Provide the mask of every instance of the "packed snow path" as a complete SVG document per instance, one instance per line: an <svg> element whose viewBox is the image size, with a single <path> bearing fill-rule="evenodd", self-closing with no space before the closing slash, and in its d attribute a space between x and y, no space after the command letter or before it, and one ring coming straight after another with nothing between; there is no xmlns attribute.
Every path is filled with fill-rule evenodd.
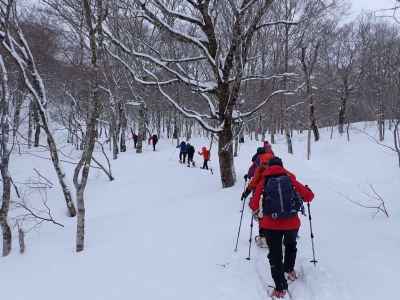
<svg viewBox="0 0 400 300"><path fill-rule="evenodd" d="M251 262L247 261L250 215L246 206L238 252L233 252L241 209L240 196L244 183L242 178L258 143L249 142L243 146L236 161L238 184L230 189L221 190L216 157L214 153L211 163L215 174L196 168L189 168L177 162L178 151L171 142L161 140L156 152L147 149L139 156L131 148L113 163L115 182L108 182L100 170L93 171L86 196L87 222L85 252L74 254L75 220L66 217L59 191L54 190L49 195L49 203L57 220L65 225L63 229L47 224L27 235L27 252L23 255L18 254L16 239L11 257L0 258L0 276L2 299L15 300L37 299L50 300L90 299L94 300L129 299L219 300L268 299L262 284L272 283L266 258L266 251L253 247ZM318 266L314 267L309 261L312 257L308 220L303 217L296 269L302 273L301 278L291 286L294 299L312 300L339 299L397 299L395 289L400 271L399 254L400 205L396 199L399 174L393 156L361 135L354 135L351 145L343 139L329 140L327 136L313 148L312 161L305 161L303 136L295 139L295 157L287 155L283 138L274 147L275 153L281 156L286 167L295 173L300 181L310 185L317 196L312 208ZM350 203L343 195L356 199L363 199L362 192L370 182L386 200L391 215L389 219L381 215L371 218L373 212ZM13 161L13 176L22 176L29 166L37 168L51 178L55 178L49 162L23 155ZM197 149L207 141L194 139ZM201 159L197 155L196 160L199 166Z"/></svg>

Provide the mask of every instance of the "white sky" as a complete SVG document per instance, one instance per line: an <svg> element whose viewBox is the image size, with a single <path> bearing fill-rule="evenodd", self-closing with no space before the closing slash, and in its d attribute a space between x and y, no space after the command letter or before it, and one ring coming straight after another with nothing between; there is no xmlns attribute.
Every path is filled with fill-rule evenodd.
<svg viewBox="0 0 400 300"><path fill-rule="evenodd" d="M393 7L395 4L395 0L346 0L352 4L352 9L355 13L359 13L360 12L364 9L365 10L376 10L388 8Z"/></svg>
<svg viewBox="0 0 400 300"><path fill-rule="evenodd" d="M348 3L349 1L352 5L352 11L357 14L363 10L363 9L368 10L376 10L385 8L389 8L394 6L395 0L347 0ZM42 1L40 0L18 0L22 3L27 4L32 4L36 5L40 3Z"/></svg>

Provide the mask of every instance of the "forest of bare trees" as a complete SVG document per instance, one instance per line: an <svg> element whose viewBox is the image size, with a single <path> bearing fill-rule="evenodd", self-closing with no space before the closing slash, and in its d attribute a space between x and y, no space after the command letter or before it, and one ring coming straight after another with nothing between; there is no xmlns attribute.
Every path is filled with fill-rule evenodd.
<svg viewBox="0 0 400 300"><path fill-rule="evenodd" d="M76 251L84 250L85 222L85 190L91 169L100 169L109 180L113 180L112 160L118 159L120 152L127 151L127 141L135 131L139 136L138 155L142 152L142 141L155 134L164 139L189 140L193 134L215 139L214 157L218 157L222 187L226 188L235 185L234 147L240 137L269 140L274 143L276 134L284 134L289 153L297 152L291 138L294 130L308 134L308 160L312 157L311 145L320 139L319 128L329 127L350 138L348 128L352 122L374 121L379 131L379 142L389 139L395 141L395 151L399 153L400 95L400 26L389 11L364 13L358 16L347 16L348 2L337 0L146 0L43 0L35 7L25 7L17 0L0 0L0 65L1 79L0 116L0 142L2 195L0 221L3 235L3 256L10 254L13 222L20 222L9 218L10 209L18 207L34 219L56 223L49 209L45 215L38 215L19 198L17 180L8 171L20 147L42 147L48 150L69 216L77 216ZM71 144L78 151L73 178L66 178L60 153L62 144ZM40 186L49 184L42 175ZM65 133L60 139L60 127Z"/></svg>

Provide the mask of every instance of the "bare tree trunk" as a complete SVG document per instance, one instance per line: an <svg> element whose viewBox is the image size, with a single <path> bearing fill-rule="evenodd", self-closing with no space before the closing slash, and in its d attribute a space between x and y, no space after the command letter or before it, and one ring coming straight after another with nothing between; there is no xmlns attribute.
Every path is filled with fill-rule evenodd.
<svg viewBox="0 0 400 300"><path fill-rule="evenodd" d="M315 115L314 98L312 94L311 94L309 99L310 99L309 105L310 109L310 116L309 114L310 122L310 126L313 132L315 141L319 141L320 137L319 131L318 128L316 121Z"/></svg>
<svg viewBox="0 0 400 300"><path fill-rule="evenodd" d="M11 252L12 244L12 233L7 221L11 200L11 179L9 173L9 160L11 152L8 147L10 130L9 115L10 95L8 85L8 76L2 55L0 54L1 79L2 95L0 105L1 119L0 128L1 132L0 141L0 156L1 154L0 168L3 186L2 195L2 204L0 210L0 225L2 229L3 237L3 248L2 255L6 256Z"/></svg>
<svg viewBox="0 0 400 300"><path fill-rule="evenodd" d="M272 122L270 130L270 140L271 144L275 144L275 128L276 128L275 124L275 120L276 119L272 118Z"/></svg>
<svg viewBox="0 0 400 300"><path fill-rule="evenodd" d="M379 136L379 141L384 141L385 133L385 127L384 110L384 106L382 94L381 96L379 93L378 98L379 96L378 103L378 110L377 117Z"/></svg>
<svg viewBox="0 0 400 300"><path fill-rule="evenodd" d="M14 116L13 125L13 138L15 138L19 127L20 121L21 108L23 103L23 99L24 95L22 91L22 87L20 85L18 91L16 91L16 99ZM19 82L20 83L22 79L20 79Z"/></svg>
<svg viewBox="0 0 400 300"><path fill-rule="evenodd" d="M10 254L12 247L12 235L11 230L7 222L7 217L2 213L4 212L0 212L0 225L2 229L3 237L3 245L2 256L6 256ZM4 187L3 190L4 192Z"/></svg>
<svg viewBox="0 0 400 300"><path fill-rule="evenodd" d="M284 103L283 118L285 135L288 148L288 152L289 154L293 154L293 148L292 141L289 129L289 124L287 106L287 96L283 94L283 105ZM289 66L289 36L290 24L285 24L285 43L284 50L285 62L285 66L284 70L287 74L289 70L288 64ZM289 19L289 9L287 1L285 1L286 20L287 19ZM287 88L287 78L285 77L283 82L284 86L283 89L286 90Z"/></svg>
<svg viewBox="0 0 400 300"><path fill-rule="evenodd" d="M235 137L234 150L234 157L237 157L238 156L239 140L239 136L237 136Z"/></svg>
<svg viewBox="0 0 400 300"><path fill-rule="evenodd" d="M112 146L113 158L114 160L118 158L119 149L118 148L118 138L117 127L117 123L115 117L111 117L112 120L111 121L110 132L111 130L110 134L112 138L111 140Z"/></svg>
<svg viewBox="0 0 400 300"><path fill-rule="evenodd" d="M35 127L34 143L34 147L38 147L40 143L40 126L39 115L38 111L37 104L36 102L33 102L33 118Z"/></svg>
<svg viewBox="0 0 400 300"><path fill-rule="evenodd" d="M310 160L311 156L311 129L308 129L307 134L307 160Z"/></svg>
<svg viewBox="0 0 400 300"><path fill-rule="evenodd" d="M76 253L84 250L85 227L85 216L84 195L84 189L81 188L83 187L78 187L77 192L76 190L77 200L77 207L78 211L77 220L77 226L76 247Z"/></svg>
<svg viewBox="0 0 400 300"><path fill-rule="evenodd" d="M394 144L396 152L398 157L398 162L400 168L400 144L399 146L400 140L399 142L400 137L399 132L399 128L400 120L397 120L395 124L393 132L394 140Z"/></svg>
<svg viewBox="0 0 400 300"><path fill-rule="evenodd" d="M224 124L223 131L219 133L218 138L218 152L220 167L222 186L225 188L233 186L236 180L236 175L234 170L233 147L232 148L233 138L231 126L231 120L227 118Z"/></svg>
<svg viewBox="0 0 400 300"><path fill-rule="evenodd" d="M136 153L142 153L143 149L143 142L145 134L145 126L146 110L145 103L141 103L139 109L139 117L138 140L136 149Z"/></svg>
<svg viewBox="0 0 400 300"><path fill-rule="evenodd" d="M30 101L28 111L28 149L31 149L32 145L32 138L33 116L33 110L32 105L33 107L33 103L34 102Z"/></svg>
<svg viewBox="0 0 400 300"><path fill-rule="evenodd" d="M346 104L347 100L346 97L342 97L341 99L341 103L339 107L338 127L338 130L340 134L343 134L344 132L344 128L346 112Z"/></svg>
<svg viewBox="0 0 400 300"><path fill-rule="evenodd" d="M157 135L160 139L161 135L162 121L162 115L161 111L157 111L156 117L157 115L156 127Z"/></svg>
<svg viewBox="0 0 400 300"><path fill-rule="evenodd" d="M92 79L91 86L92 98L89 104L89 116L85 138L84 151L80 160L75 169L74 176L74 182L76 190L77 198L78 215L77 220L76 245L76 251L79 252L84 250L85 229L85 215L84 194L89 174L96 138L96 125L100 107L99 85L100 79L100 73L98 61L100 60L102 41L102 24L104 16L102 0L96 0L97 17L96 30L94 30L92 22L94 15L90 6L89 0L83 0L83 4L86 22L89 30L90 45L91 51L91 61L93 69L94 78ZM81 172L80 180L78 179Z"/></svg>
<svg viewBox="0 0 400 300"><path fill-rule="evenodd" d="M18 236L20 249L20 253L23 254L25 251L25 235L24 231L20 228L18 228Z"/></svg>
<svg viewBox="0 0 400 300"><path fill-rule="evenodd" d="M126 146L126 132L127 124L126 117L121 123L120 143L120 151L122 152L126 152L127 147Z"/></svg>
<svg viewBox="0 0 400 300"><path fill-rule="evenodd" d="M319 42L313 50L312 56L312 60L307 65L306 56L307 48L303 47L301 50L301 57L300 59L302 64L306 85L306 92L308 104L309 112L309 129L313 131L315 141L318 141L320 137L319 132L316 121L315 113L314 100L313 89L312 85L311 78L316 61L318 56Z"/></svg>
<svg viewBox="0 0 400 300"><path fill-rule="evenodd" d="M258 121L255 126L255 131L254 135L255 141L259 141L259 129L258 125L259 127Z"/></svg>

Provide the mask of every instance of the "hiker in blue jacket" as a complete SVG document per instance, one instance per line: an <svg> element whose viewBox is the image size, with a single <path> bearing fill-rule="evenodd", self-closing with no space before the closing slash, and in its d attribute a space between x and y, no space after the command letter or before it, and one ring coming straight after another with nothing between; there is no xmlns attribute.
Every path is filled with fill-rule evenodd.
<svg viewBox="0 0 400 300"><path fill-rule="evenodd" d="M186 142L182 141L176 148L179 148L180 149L179 158L179 162L181 163L185 163L186 159L187 151L187 147Z"/></svg>

